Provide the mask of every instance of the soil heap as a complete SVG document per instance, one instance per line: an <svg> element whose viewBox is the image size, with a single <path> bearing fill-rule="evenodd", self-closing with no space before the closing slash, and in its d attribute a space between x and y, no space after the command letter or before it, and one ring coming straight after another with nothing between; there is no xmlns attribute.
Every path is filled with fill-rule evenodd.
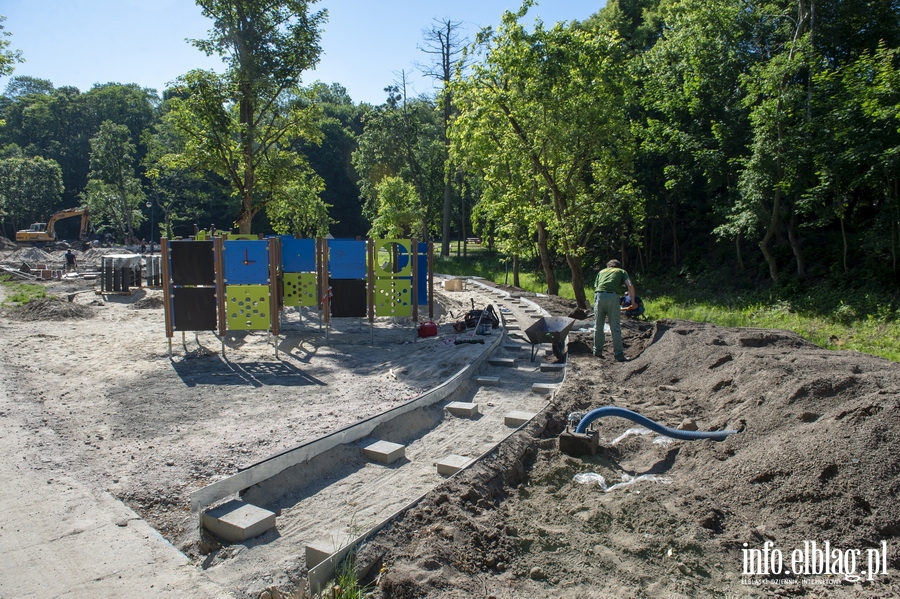
<svg viewBox="0 0 900 599"><path fill-rule="evenodd" d="M570 335L570 370L550 409L503 443L489 458L451 479L359 550L358 566L369 569L378 596L387 598L438 597L714 597L792 595L815 597L900 597L897 494L900 489L900 365L857 352L825 351L786 331L727 328L682 321L630 322L623 324L629 362L621 364L584 354L591 342L587 334ZM571 412L584 412L605 405L623 406L668 426L705 430L739 429L725 441L678 441L642 434L621 435L636 425L616 417L597 421L602 439L600 455L575 458L559 453L556 439ZM810 553L827 543L838 560L825 575L813 562L806 572L787 574L794 550ZM599 485L574 482L576 474L598 473L611 485L645 474L646 479L605 492ZM867 577L867 550L887 549L887 572ZM768 547L769 574L745 560ZM557 301L546 306L563 316L566 305ZM775 549L784 561L776 570Z"/></svg>

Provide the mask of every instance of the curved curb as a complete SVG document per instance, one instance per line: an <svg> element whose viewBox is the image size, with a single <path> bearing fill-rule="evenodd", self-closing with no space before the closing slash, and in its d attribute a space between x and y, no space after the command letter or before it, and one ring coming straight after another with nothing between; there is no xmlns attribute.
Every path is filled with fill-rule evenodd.
<svg viewBox="0 0 900 599"><path fill-rule="evenodd" d="M459 391L471 378L471 374L479 368L502 341L504 336L499 334L487 345L480 356L464 367L443 383L398 406L384 412L337 430L322 437L304 443L244 468L237 473L224 479L217 481L193 492L190 496L190 508L192 512L197 512L228 496L239 492L276 475L288 468L312 458L339 445L352 443L365 437L378 426L410 411L442 401Z"/></svg>

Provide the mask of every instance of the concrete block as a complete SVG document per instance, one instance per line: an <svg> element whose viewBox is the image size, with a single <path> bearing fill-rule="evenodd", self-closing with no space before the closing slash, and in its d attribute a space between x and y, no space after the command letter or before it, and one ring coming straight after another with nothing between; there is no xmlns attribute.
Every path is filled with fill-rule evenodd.
<svg viewBox="0 0 900 599"><path fill-rule="evenodd" d="M405 456L405 446L403 445L382 440L372 439L366 439L360 442L360 446L363 454L370 460L386 464L390 464Z"/></svg>
<svg viewBox="0 0 900 599"><path fill-rule="evenodd" d="M479 414L479 407L477 403L463 402L451 402L446 407L447 411L456 416L471 418Z"/></svg>
<svg viewBox="0 0 900 599"><path fill-rule="evenodd" d="M517 428L531 420L536 414L534 413L522 411L513 411L508 413L504 417L504 424L507 426Z"/></svg>
<svg viewBox="0 0 900 599"><path fill-rule="evenodd" d="M500 377L492 376L480 376L475 379L477 385L490 386L500 386L501 384Z"/></svg>
<svg viewBox="0 0 900 599"><path fill-rule="evenodd" d="M274 512L237 500L232 500L222 505L202 513L202 526L222 540L230 542L240 542L260 535L276 526L276 516Z"/></svg>
<svg viewBox="0 0 900 599"><path fill-rule="evenodd" d="M566 363L542 363L540 366L540 372L560 372L565 371L566 367Z"/></svg>
<svg viewBox="0 0 900 599"><path fill-rule="evenodd" d="M547 383L534 383L531 388L532 392L535 393L542 394L551 393L558 389L559 385L555 384Z"/></svg>
<svg viewBox="0 0 900 599"><path fill-rule="evenodd" d="M467 457L451 454L440 461L436 464L438 474L449 476L454 474L469 465L473 460Z"/></svg>
<svg viewBox="0 0 900 599"><path fill-rule="evenodd" d="M513 351L518 351L523 349L527 349L522 345L512 344L507 344L502 347L506 350Z"/></svg>
<svg viewBox="0 0 900 599"><path fill-rule="evenodd" d="M520 326L516 324L507 324L505 328L506 328L507 331L520 331L522 330Z"/></svg>
<svg viewBox="0 0 900 599"><path fill-rule="evenodd" d="M514 367L516 361L512 358L488 358L488 364L492 366L507 367Z"/></svg>
<svg viewBox="0 0 900 599"><path fill-rule="evenodd" d="M316 566L335 553L341 550L347 543L342 544L333 538L318 540L306 545L305 550L306 567L310 569Z"/></svg>

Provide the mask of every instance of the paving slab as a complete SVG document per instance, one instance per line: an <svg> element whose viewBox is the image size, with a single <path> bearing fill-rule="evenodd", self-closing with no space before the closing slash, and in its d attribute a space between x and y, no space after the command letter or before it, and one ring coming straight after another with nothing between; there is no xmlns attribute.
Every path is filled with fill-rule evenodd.
<svg viewBox="0 0 900 599"><path fill-rule="evenodd" d="M359 444L364 455L370 460L385 464L390 464L404 457L405 457L405 446L397 443L374 439L363 439Z"/></svg>
<svg viewBox="0 0 900 599"><path fill-rule="evenodd" d="M559 384L545 383L534 383L531 388L532 392L540 394L551 393L555 391L559 388Z"/></svg>
<svg viewBox="0 0 900 599"><path fill-rule="evenodd" d="M516 362L515 358L490 358L486 361L492 366L505 367L514 367Z"/></svg>
<svg viewBox="0 0 900 599"><path fill-rule="evenodd" d="M438 474L449 476L454 474L469 465L474 460L468 457L452 454L440 460L436 465Z"/></svg>
<svg viewBox="0 0 900 599"><path fill-rule="evenodd" d="M479 414L479 407L477 403L467 402L451 402L446 406L446 410L455 416L471 418Z"/></svg>
<svg viewBox="0 0 900 599"><path fill-rule="evenodd" d="M238 500L232 500L203 513L201 519L203 527L222 540L230 542L240 542L257 537L276 526L276 513Z"/></svg>
<svg viewBox="0 0 900 599"><path fill-rule="evenodd" d="M501 386L501 381L500 377L496 376L480 376L475 379L477 385L490 386Z"/></svg>
<svg viewBox="0 0 900 599"><path fill-rule="evenodd" d="M561 372L565 371L566 367L566 363L542 363L540 366L540 372Z"/></svg>
<svg viewBox="0 0 900 599"><path fill-rule="evenodd" d="M504 424L507 426L517 428L531 420L536 414L531 412L521 411L511 411L504 416Z"/></svg>

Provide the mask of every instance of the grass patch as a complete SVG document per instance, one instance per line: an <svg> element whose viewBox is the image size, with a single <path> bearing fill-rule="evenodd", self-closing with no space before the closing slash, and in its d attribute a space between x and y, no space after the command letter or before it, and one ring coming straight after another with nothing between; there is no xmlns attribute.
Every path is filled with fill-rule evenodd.
<svg viewBox="0 0 900 599"><path fill-rule="evenodd" d="M14 307L23 305L35 300L47 298L48 296L43 285L38 284L13 282L7 277L0 279L0 284L4 289L4 299L2 303L3 307Z"/></svg>

